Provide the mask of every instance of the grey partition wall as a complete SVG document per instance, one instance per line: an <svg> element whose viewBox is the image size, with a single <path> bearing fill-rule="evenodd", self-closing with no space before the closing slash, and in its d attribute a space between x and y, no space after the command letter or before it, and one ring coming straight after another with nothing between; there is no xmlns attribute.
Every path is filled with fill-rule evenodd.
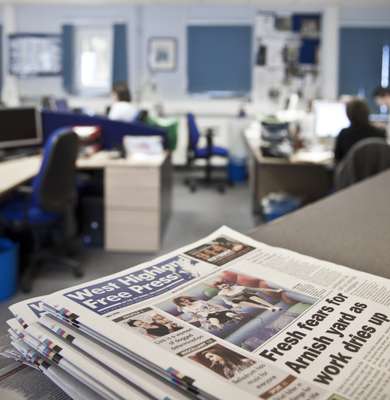
<svg viewBox="0 0 390 400"><path fill-rule="evenodd" d="M251 87L252 53L252 27L244 25L219 26L201 25L192 25L187 28L187 61L188 83L188 91L192 93L199 93L212 91L246 93L250 91Z"/></svg>

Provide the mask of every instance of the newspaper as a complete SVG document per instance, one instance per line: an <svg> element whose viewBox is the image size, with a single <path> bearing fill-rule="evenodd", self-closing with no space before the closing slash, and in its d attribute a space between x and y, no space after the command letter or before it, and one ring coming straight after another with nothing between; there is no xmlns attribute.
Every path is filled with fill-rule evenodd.
<svg viewBox="0 0 390 400"><path fill-rule="evenodd" d="M154 371L200 397L225 399L238 397L242 399L256 398L277 400L288 399L376 400L390 399L390 284L388 280L285 250L271 247L253 240L226 227L222 227L207 238L152 261L113 275L55 293L44 298L43 303L46 310L79 330L119 351L128 358Z"/></svg>
<svg viewBox="0 0 390 400"><path fill-rule="evenodd" d="M0 399L31 400L69 400L72 398L75 400L101 400L101 398L95 395L86 387L57 367L46 362L41 357L33 357L31 352L28 357L29 362L20 354L28 347L22 342L18 342L17 347L20 353L9 347L9 339L5 336L0 338L0 353L3 357L0 370ZM44 379L43 374L51 380ZM22 360L26 365L21 364ZM42 371L43 375L37 371ZM31 366L34 368L27 368Z"/></svg>
<svg viewBox="0 0 390 400"><path fill-rule="evenodd" d="M26 343L19 339L12 341L13 347L18 350L20 354L24 356L25 362L29 364L29 365L38 369L54 383L66 393L74 400L101 400L103 399L87 387L61 369L42 358L39 354L30 348ZM63 395L53 397L53 392L50 398L59 398L64 399L68 397ZM37 399L37 393L35 392L31 398ZM34 379L30 384L32 383L36 385L36 381ZM49 394L45 393L45 398ZM30 389L29 394L32 394Z"/></svg>
<svg viewBox="0 0 390 400"><path fill-rule="evenodd" d="M99 375L102 368L104 374L108 373L117 375L124 379L133 387L140 392L139 396L146 394L158 400L182 400L188 398L152 375L136 367L123 357L119 355L114 351L84 335L75 329L55 318L46 314L42 306L42 298L36 298L21 302L11 307L12 311L18 318L9 320L8 323L19 338L29 334L28 340L36 340L35 345L38 349L42 344L41 351L60 365L66 360L83 371L87 371L91 377ZM99 386L92 384L96 391L100 391ZM81 361L79 352L85 357L90 356ZM118 391L118 387L114 382L113 389ZM74 354L75 349L80 350ZM104 378L105 383L109 382ZM98 381L102 380L101 376Z"/></svg>
<svg viewBox="0 0 390 400"><path fill-rule="evenodd" d="M103 398L108 400L127 399L132 399L143 400L148 397L133 388L132 385L127 384L113 374L108 370L95 362L81 352L77 352L60 338L53 335L49 332L41 325L34 322L25 325L23 329L17 319L12 319L7 322L14 334L12 335L27 344L27 351L22 351L14 342L12 343L27 359L33 351L32 357L36 358L38 354L60 367L64 371L98 394L95 398Z"/></svg>

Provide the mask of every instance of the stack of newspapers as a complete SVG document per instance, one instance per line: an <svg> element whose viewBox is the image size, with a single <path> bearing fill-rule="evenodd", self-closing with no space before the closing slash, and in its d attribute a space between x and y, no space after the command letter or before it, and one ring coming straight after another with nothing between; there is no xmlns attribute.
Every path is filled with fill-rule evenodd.
<svg viewBox="0 0 390 400"><path fill-rule="evenodd" d="M223 226L206 238L166 255L124 271L48 295L15 304L9 308L14 317L8 321L11 347L3 352L5 356L17 359L41 371L73 399L103 399L110 400L155 399L159 400L195 398L200 399L345 400L390 399L390 281L386 279L260 243Z"/></svg>

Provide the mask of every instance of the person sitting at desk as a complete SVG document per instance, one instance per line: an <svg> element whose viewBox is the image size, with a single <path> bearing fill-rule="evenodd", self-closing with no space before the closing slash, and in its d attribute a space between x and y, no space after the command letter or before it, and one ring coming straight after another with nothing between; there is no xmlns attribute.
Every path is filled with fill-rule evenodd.
<svg viewBox="0 0 390 400"><path fill-rule="evenodd" d="M377 87L374 91L373 93L373 97L378 106L385 106L389 111L390 107L390 88L381 87Z"/></svg>
<svg viewBox="0 0 390 400"><path fill-rule="evenodd" d="M341 130L336 139L334 154L336 163L339 163L347 154L350 149L358 142L364 139L371 138L381 138L385 139L386 135L385 131L370 124L369 119L369 109L366 103L359 99L355 99L348 102L346 109L347 116L350 122L350 126Z"/></svg>
<svg viewBox="0 0 390 400"><path fill-rule="evenodd" d="M138 111L135 106L131 102L131 94L129 88L125 82L119 82L113 85L112 94L114 99L114 103L111 106L108 113L108 118L124 122L131 122L138 116Z"/></svg>
<svg viewBox="0 0 390 400"><path fill-rule="evenodd" d="M385 107L387 110L388 115L390 111L390 87L385 88L383 87L378 87L374 90L373 95L373 97L376 103L380 108ZM386 128L388 137L390 138L390 119L389 117Z"/></svg>

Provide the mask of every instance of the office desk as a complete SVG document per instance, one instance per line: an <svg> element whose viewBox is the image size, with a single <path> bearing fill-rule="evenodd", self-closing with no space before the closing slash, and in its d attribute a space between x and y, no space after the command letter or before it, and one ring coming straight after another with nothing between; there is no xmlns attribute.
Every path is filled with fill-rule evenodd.
<svg viewBox="0 0 390 400"><path fill-rule="evenodd" d="M82 158L77 160L77 168L81 170L96 169L104 169L104 203L105 225L105 249L119 251L152 252L160 250L161 234L170 214L171 206L172 171L170 157L167 153L159 157L151 159L113 159L111 153L102 151L86 159ZM41 156L33 156L0 163L0 196L35 176L38 172L41 160Z"/></svg>
<svg viewBox="0 0 390 400"><path fill-rule="evenodd" d="M41 160L41 156L36 156L27 157L8 161L0 162L0 197L4 195L30 179L37 174L40 166Z"/></svg>
<svg viewBox="0 0 390 400"><path fill-rule="evenodd" d="M87 159L79 159L76 166L80 169L104 169L104 203L105 225L105 249L119 251L150 252L159 251L162 232L169 217L171 208L172 170L170 157L167 152L162 156L146 159L113 159L109 152L100 152Z"/></svg>
<svg viewBox="0 0 390 400"><path fill-rule="evenodd" d="M260 133L249 130L243 135L248 148L249 166L249 176L252 200L252 211L255 213L261 213L261 199L272 192L286 192L302 199L305 204L319 199L329 193L332 187L332 170L331 163L329 159L329 152L318 152L317 154L305 152L299 153L289 159L272 158L263 156L260 149Z"/></svg>
<svg viewBox="0 0 390 400"><path fill-rule="evenodd" d="M253 238L271 245L287 248L308 255L388 278L390 277L390 170L348 188L266 225L261 226L250 234Z"/></svg>

